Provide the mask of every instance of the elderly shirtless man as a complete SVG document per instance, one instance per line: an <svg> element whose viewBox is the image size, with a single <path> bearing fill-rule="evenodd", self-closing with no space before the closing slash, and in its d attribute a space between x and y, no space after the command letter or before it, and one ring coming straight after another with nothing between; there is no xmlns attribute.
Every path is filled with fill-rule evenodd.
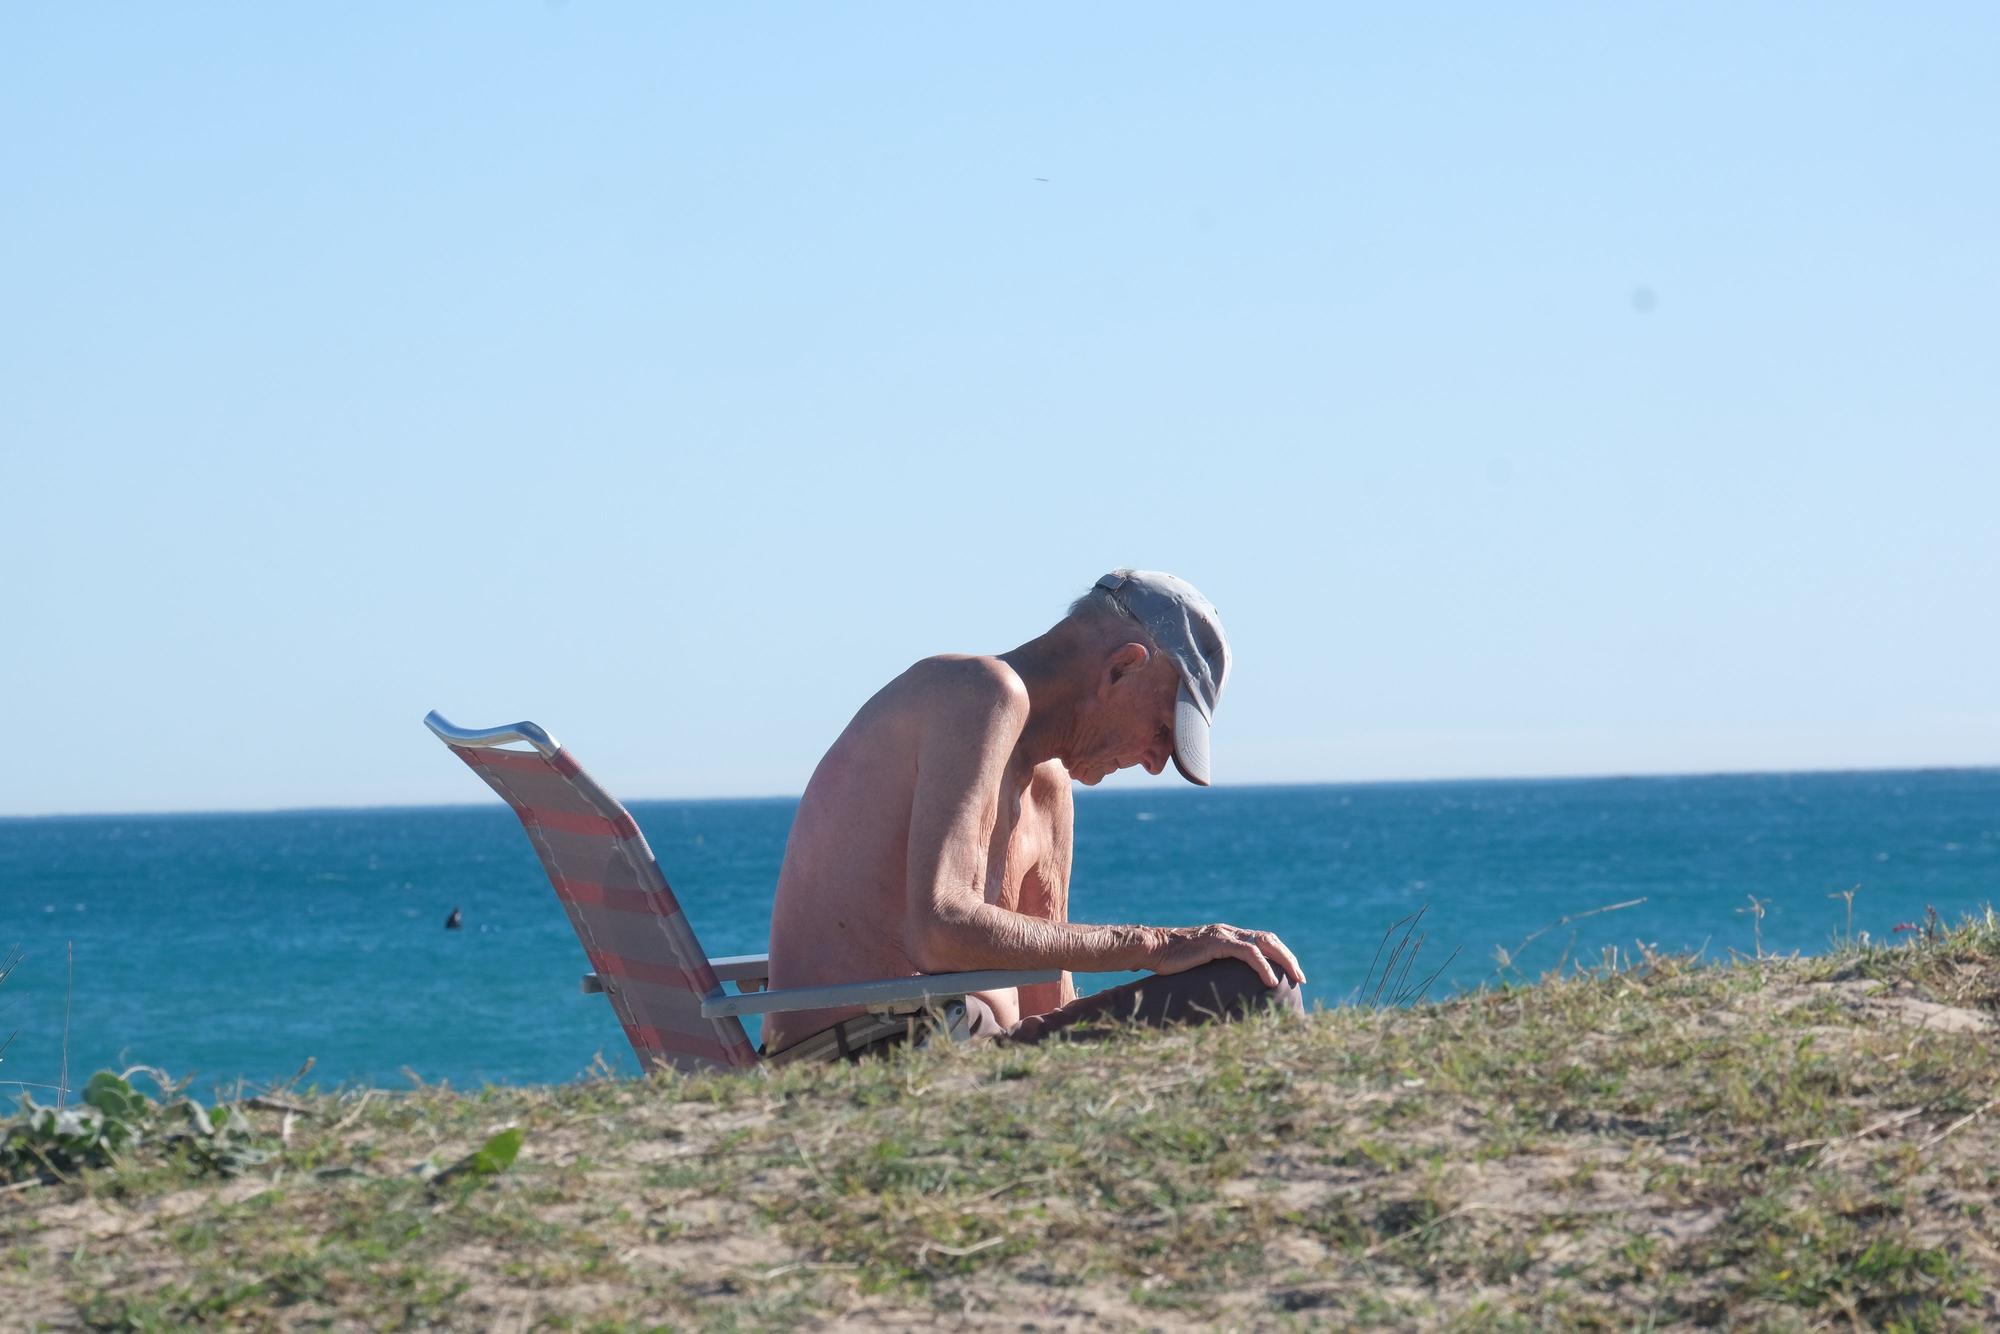
<svg viewBox="0 0 2000 1334"><path fill-rule="evenodd" d="M1170 759L1190 782L1208 784L1209 726L1228 669L1229 649L1215 610L1191 585L1162 573L1121 569L1101 579L1050 631L1012 650L992 656L944 655L917 662L866 702L821 761L799 804L778 883L770 948L770 986L788 988L897 976L988 969L1062 968L1060 982L968 996L966 1017L972 1034L1030 1042L1098 1017L1154 1023L1197 1021L1251 1004L1301 1010L1299 962L1275 934L1220 924L1184 927L1078 924L1068 920L1073 781L1091 785L1132 764L1159 775ZM764 1048L780 1060L857 1054L902 1041L906 1026L847 1008L772 1016ZM1149 971L1156 976L1078 1000L1068 971Z"/></svg>

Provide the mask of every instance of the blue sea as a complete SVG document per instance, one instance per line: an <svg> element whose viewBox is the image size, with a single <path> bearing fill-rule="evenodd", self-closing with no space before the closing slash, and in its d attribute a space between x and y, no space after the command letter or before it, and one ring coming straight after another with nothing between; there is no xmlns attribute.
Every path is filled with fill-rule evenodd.
<svg viewBox="0 0 2000 1334"><path fill-rule="evenodd" d="M1853 888L1852 929L1882 941L1932 907L1949 920L2000 900L2000 769L1663 778L1464 782L1079 792L1072 914L1077 920L1187 924L1218 920L1279 931L1302 959L1320 1003L1372 997L1371 961L1391 925L1422 908L1423 942L1405 985L1442 966L1432 996L1497 981L1496 948L1517 953L1515 977L1635 945L1702 952L1821 951L1849 929L1844 892ZM144 1062L207 1087L282 1079L312 1059L308 1083L543 1082L578 1078L600 1053L616 1070L635 1068L604 1000L578 992L585 961L512 813L496 802L470 807L0 820L0 959L17 946L22 960L0 989L1 1095L58 1082L67 1032L68 1076ZM764 949L770 897L794 803L776 799L636 803L632 809L711 954ZM442 929L455 906L464 929Z"/></svg>

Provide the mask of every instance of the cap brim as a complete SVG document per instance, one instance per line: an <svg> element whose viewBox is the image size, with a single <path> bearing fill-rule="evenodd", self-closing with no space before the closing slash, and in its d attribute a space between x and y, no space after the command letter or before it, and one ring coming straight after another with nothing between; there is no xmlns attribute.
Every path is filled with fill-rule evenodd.
<svg viewBox="0 0 2000 1334"><path fill-rule="evenodd" d="M1195 702L1184 682L1178 690L1175 714L1173 763L1182 776L1192 783L1202 786L1210 786L1210 724Z"/></svg>

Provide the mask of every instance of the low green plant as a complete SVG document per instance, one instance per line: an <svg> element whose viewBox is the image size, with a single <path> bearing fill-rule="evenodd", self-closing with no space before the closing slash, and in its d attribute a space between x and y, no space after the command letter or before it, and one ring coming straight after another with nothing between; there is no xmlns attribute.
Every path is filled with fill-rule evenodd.
<svg viewBox="0 0 2000 1334"><path fill-rule="evenodd" d="M496 1176L511 1167L518 1155L524 1138L524 1131L518 1127L509 1127L491 1136L478 1149L441 1169L428 1158L420 1165L416 1173L435 1187L440 1187L460 1179Z"/></svg>
<svg viewBox="0 0 2000 1334"><path fill-rule="evenodd" d="M80 1102L71 1106L39 1106L29 1094L23 1096L20 1114L0 1138L0 1181L63 1179L84 1171L114 1167L122 1156L151 1141L183 1149L187 1162L199 1172L229 1176L268 1161L272 1151L259 1141L242 1111L223 1102L209 1107L173 1088L163 1088L166 1100L155 1101L135 1087L123 1074L100 1070L83 1088Z"/></svg>

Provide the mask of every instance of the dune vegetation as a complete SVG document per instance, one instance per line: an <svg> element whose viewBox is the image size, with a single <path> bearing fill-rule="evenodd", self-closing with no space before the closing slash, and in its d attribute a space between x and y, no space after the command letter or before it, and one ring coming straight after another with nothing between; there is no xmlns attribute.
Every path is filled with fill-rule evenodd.
<svg viewBox="0 0 2000 1334"><path fill-rule="evenodd" d="M1217 1028L1025 1049L926 1050L863 1065L512 1089L276 1090L204 1107L150 1071L100 1077L62 1112L28 1109L0 1131L0 1306L10 1327L462 1327L466 1329L965 1325L1017 1329L1350 1326L1552 1329L1748 1325L1776 1328L1992 1329L2000 1319L2000 925L1992 913L1888 947L1848 947L1822 957L1703 962L1648 954L1411 1008L1352 1006Z"/></svg>

